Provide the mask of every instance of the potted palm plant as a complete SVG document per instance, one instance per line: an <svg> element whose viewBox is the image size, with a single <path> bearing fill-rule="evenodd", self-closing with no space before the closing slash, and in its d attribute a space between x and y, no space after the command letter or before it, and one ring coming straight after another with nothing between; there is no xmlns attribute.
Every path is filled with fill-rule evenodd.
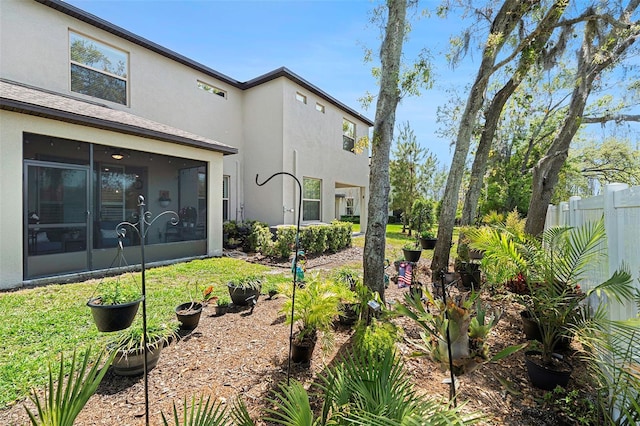
<svg viewBox="0 0 640 426"><path fill-rule="evenodd" d="M145 351L143 327L141 321L138 321L127 329L119 332L111 341L108 345L109 349L116 351L115 357L112 363L114 374L124 376L132 376L139 375L144 373L144 361ZM167 322L161 321L157 316L150 316L147 320L147 331L146 335L147 347L147 372L154 368L158 362L162 349L177 336L178 324L174 322Z"/></svg>
<svg viewBox="0 0 640 426"><path fill-rule="evenodd" d="M555 351L562 341L597 328L605 326L606 316L602 310L603 303L595 310L587 305L592 295L605 294L607 299L621 302L632 300L631 274L623 268L615 272L606 280L583 291L581 287L583 277L586 271L598 264L606 254L602 244L606 236L603 219L595 222L589 222L579 228L563 227L549 228L538 238L503 225L496 225L476 233L469 233L471 247L484 251L482 262L487 278L495 282L504 282L511 277L519 277L526 285L527 291L519 296L530 318L538 325L541 343L541 351L525 352L529 377L534 385L543 389L553 389L557 385L566 386L572 369Z"/></svg>
<svg viewBox="0 0 640 426"><path fill-rule="evenodd" d="M286 313L286 320L287 324L296 323L297 330L292 337L292 362L308 363L312 356L318 337L322 336L322 347L326 350L332 346L333 341L332 326L334 318L338 316L340 312L339 308L342 290L334 281L315 276L308 280L303 288L297 289L292 318L292 301L290 297L283 305L282 312Z"/></svg>
<svg viewBox="0 0 640 426"><path fill-rule="evenodd" d="M87 305L91 310L94 321L99 331L104 332L110 332L122 330L130 326L138 310L140 302L144 299L141 292L135 282L124 282L119 277L112 279L107 279L100 282L97 287L97 295L90 298Z"/></svg>

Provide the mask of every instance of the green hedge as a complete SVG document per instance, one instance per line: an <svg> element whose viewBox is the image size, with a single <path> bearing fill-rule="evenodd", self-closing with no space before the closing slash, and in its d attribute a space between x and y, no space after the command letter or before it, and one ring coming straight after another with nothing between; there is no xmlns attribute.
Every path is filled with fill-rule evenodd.
<svg viewBox="0 0 640 426"><path fill-rule="evenodd" d="M300 228L300 243L302 248L306 254L321 254L328 251L332 252L336 252L344 248L351 246L352 224L348 222L334 221L328 225L311 225ZM256 249L264 255L281 258L288 258L294 250L295 244L296 226L278 226L274 240L272 233L266 226L260 224L255 226L254 234L251 239L256 242Z"/></svg>

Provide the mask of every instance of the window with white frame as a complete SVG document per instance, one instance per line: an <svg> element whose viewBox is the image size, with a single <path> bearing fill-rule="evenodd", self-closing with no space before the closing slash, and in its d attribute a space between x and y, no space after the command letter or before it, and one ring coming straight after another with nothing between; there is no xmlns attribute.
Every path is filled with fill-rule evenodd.
<svg viewBox="0 0 640 426"><path fill-rule="evenodd" d="M350 152L354 152L355 142L355 123L343 118L343 149Z"/></svg>
<svg viewBox="0 0 640 426"><path fill-rule="evenodd" d="M225 175L223 178L222 199L223 211L223 221L229 221L229 207L230 203L229 196L230 176Z"/></svg>
<svg viewBox="0 0 640 426"><path fill-rule="evenodd" d="M127 104L127 94L129 58L128 53L80 34L69 31L71 91L125 105Z"/></svg>
<svg viewBox="0 0 640 426"><path fill-rule="evenodd" d="M227 92L224 90L204 82L199 80L197 80L197 87L200 89L212 94L214 94L223 98L227 98Z"/></svg>
<svg viewBox="0 0 640 426"><path fill-rule="evenodd" d="M303 221L319 221L321 218L321 198L322 190L321 179L307 178L303 178Z"/></svg>
<svg viewBox="0 0 640 426"><path fill-rule="evenodd" d="M325 106L319 103L316 103L316 110L322 113L325 113Z"/></svg>
<svg viewBox="0 0 640 426"><path fill-rule="evenodd" d="M354 198L352 197L348 197L345 199L346 203L346 210L345 212L347 216L353 216L354 214Z"/></svg>
<svg viewBox="0 0 640 426"><path fill-rule="evenodd" d="M304 95L298 92L296 92L296 100L304 104L308 103L307 102L307 97Z"/></svg>

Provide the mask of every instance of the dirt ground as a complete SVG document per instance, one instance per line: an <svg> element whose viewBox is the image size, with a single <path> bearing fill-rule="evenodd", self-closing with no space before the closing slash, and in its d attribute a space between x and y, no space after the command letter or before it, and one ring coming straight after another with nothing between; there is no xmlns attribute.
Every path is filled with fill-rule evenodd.
<svg viewBox="0 0 640 426"><path fill-rule="evenodd" d="M192 332L163 349L159 363L148 375L151 425L161 425L160 412L171 413L173 401L181 405L183 397L204 394L230 405L238 395L244 400L254 418L258 418L272 392L287 378L289 327L284 321L282 296L271 299L261 296L252 313L247 309L234 309L222 316L216 317L212 306L205 307L198 327ZM522 351L498 363L483 366L471 373L458 378L458 402L467 402L463 410L481 412L486 416L485 425L558 425L571 424L540 404L544 392L530 386L526 373ZM110 371L79 417L75 425L139 426L144 424L144 381L142 376L130 378L116 376ZM420 340L418 327L406 320L396 319L405 331L398 346L418 392L446 400L449 396L449 384L442 383L449 375L426 357L409 357ZM491 352L495 353L507 346L525 341L521 330L518 306L484 294L483 298L492 306L505 310L504 316L490 336ZM291 364L290 377L309 384L338 353L348 346L353 332L351 328L336 326L336 343L332 352L325 353L317 346L310 367ZM353 247L332 255L307 259L307 273L324 268L334 268L346 263L361 262L363 249ZM20 402L0 413L0 425L23 425L29 423L23 405L30 402ZM569 389L591 392L581 379L585 369L573 358L574 370ZM387 302L400 299L407 288L400 289L392 282L386 292ZM419 281L426 283L432 281L426 275L427 259L420 259ZM290 263L272 264L274 272L287 271ZM266 263L266 259L249 259ZM395 274L392 266L387 272Z"/></svg>

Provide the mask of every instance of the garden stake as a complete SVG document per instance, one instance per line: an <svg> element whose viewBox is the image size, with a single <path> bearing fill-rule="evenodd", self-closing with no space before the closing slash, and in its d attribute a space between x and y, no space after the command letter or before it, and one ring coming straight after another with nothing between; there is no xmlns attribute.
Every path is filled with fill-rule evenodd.
<svg viewBox="0 0 640 426"><path fill-rule="evenodd" d="M298 200L297 223L295 242L294 260L292 269L293 275L292 304L291 311L291 320L289 342L289 352L287 370L287 385L289 385L290 379L291 360L293 335L293 324L295 300L295 296L297 284L297 269L299 246L300 219L302 204L302 186L297 177L290 173L282 171L283 172L277 172L273 174L267 179L261 183L258 182L258 174L256 174L255 182L259 186L263 186L273 178L278 175L287 175L293 178L297 183L300 195Z"/></svg>
<svg viewBox="0 0 640 426"><path fill-rule="evenodd" d="M119 248L124 254L122 241L126 235L126 229L122 226L127 226L135 230L140 240L141 262L141 274L142 292L143 298L142 302L143 322L143 345L144 349L143 368L145 403L145 425L149 426L149 403L148 386L147 363L148 350L147 345L147 326L146 303L145 261L145 255L144 250L147 231L144 225L152 225L157 219L166 214L171 214L176 217L171 218L171 222L175 227L179 220L178 214L172 211L166 211L159 214L152 220L148 220L151 216L150 212L144 212L145 205L143 196L139 194L138 199L139 214L137 223L133 223L126 221L120 223L115 227L119 238Z"/></svg>
<svg viewBox="0 0 640 426"><path fill-rule="evenodd" d="M453 367L451 345L449 329L449 319L447 311L446 293L445 284L445 274L443 269L440 276L441 280L442 299L443 298L445 318L447 319L446 336L449 362L450 376L451 383L450 386L450 401L454 401L453 402L454 407L457 407L456 396L455 380L455 376L453 371Z"/></svg>

